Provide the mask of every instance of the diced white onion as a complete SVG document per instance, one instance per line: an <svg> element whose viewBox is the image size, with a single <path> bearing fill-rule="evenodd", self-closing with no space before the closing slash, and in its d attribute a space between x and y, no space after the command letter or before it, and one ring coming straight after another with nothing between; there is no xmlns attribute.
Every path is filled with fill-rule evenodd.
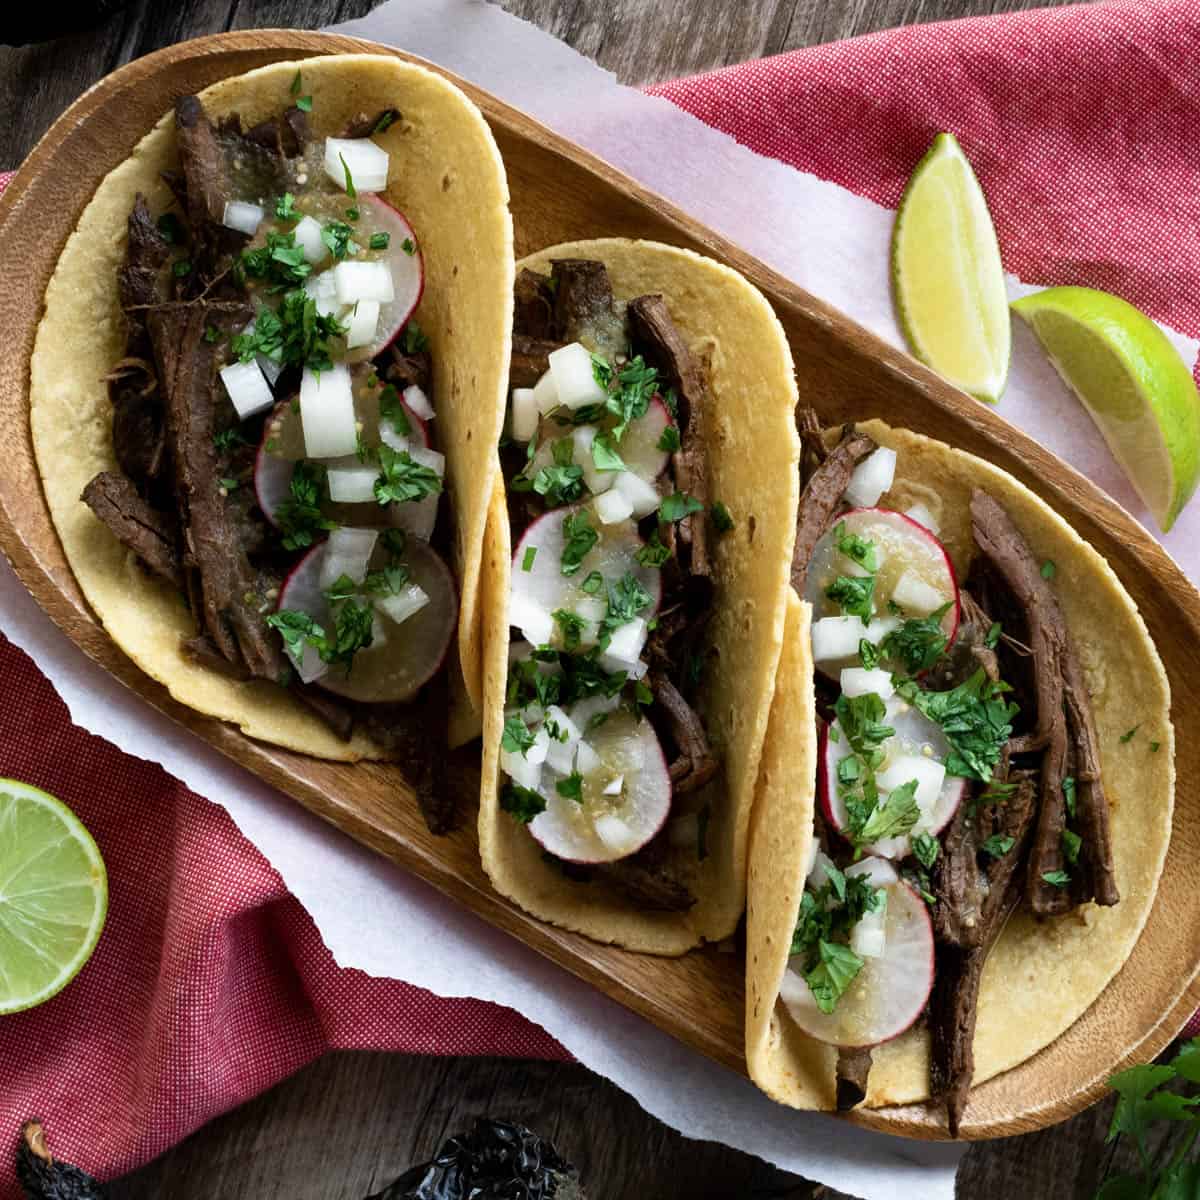
<svg viewBox="0 0 1200 1200"><path fill-rule="evenodd" d="M527 443L536 434L539 417L533 389L527 388L514 388L512 394L511 417L511 429L513 438L518 442Z"/></svg>
<svg viewBox="0 0 1200 1200"><path fill-rule="evenodd" d="M615 473L598 470L595 465L592 450L593 443L599 431L595 425L582 425L575 428L572 433L573 449L573 462L582 468L585 482L589 490L595 495L603 493L612 487L615 479Z"/></svg>
<svg viewBox="0 0 1200 1200"><path fill-rule="evenodd" d="M240 420L271 407L274 402L273 392L257 362L235 362L221 369L220 376Z"/></svg>
<svg viewBox="0 0 1200 1200"><path fill-rule="evenodd" d="M551 352L548 357L550 372L554 379L559 404L573 411L585 405L603 403L607 394L595 378L591 355L582 344L575 342Z"/></svg>
<svg viewBox="0 0 1200 1200"><path fill-rule="evenodd" d="M416 583L407 583L398 593L375 599L376 606L396 624L401 624L430 603L430 596Z"/></svg>
<svg viewBox="0 0 1200 1200"><path fill-rule="evenodd" d="M876 783L882 795L912 781L916 781L915 801L924 815L928 816L932 811L941 791L946 773L945 766L935 758L919 755L901 754L884 768L876 772Z"/></svg>
<svg viewBox="0 0 1200 1200"><path fill-rule="evenodd" d="M855 470L851 477L844 494L846 501L856 507L870 507L877 503L881 495L889 489L893 483L897 459L896 452L886 447L880 447L865 459Z"/></svg>
<svg viewBox="0 0 1200 1200"><path fill-rule="evenodd" d="M527 758L531 761L539 764L546 762L550 745L549 735L544 725L536 729L533 743L526 752Z"/></svg>
<svg viewBox="0 0 1200 1200"><path fill-rule="evenodd" d="M639 616L613 630L608 648L601 657L601 662L610 670L627 669L637 662L647 639L646 621ZM608 666L609 661L615 665Z"/></svg>
<svg viewBox="0 0 1200 1200"><path fill-rule="evenodd" d="M341 576L346 575L357 584L365 579L370 558L374 550L379 530L347 527L340 527L330 532L321 566L319 584L322 590L329 589Z"/></svg>
<svg viewBox="0 0 1200 1200"><path fill-rule="evenodd" d="M566 735L566 742L561 744L576 745L581 739L582 735L581 731L577 725L566 713L562 708L556 705L552 705L546 709L546 722L554 721L557 725L560 732Z"/></svg>
<svg viewBox="0 0 1200 1200"><path fill-rule="evenodd" d="M331 271L338 301L343 304L352 304L366 300L376 301L382 304L393 302L395 294L393 276L389 265L386 261L340 261Z"/></svg>
<svg viewBox="0 0 1200 1200"><path fill-rule="evenodd" d="M410 442L409 437L398 432L393 422L389 419L381 419L379 426L379 432L381 441L392 449L398 452L410 452Z"/></svg>
<svg viewBox="0 0 1200 1200"><path fill-rule="evenodd" d="M581 740L577 747L576 767L585 778L600 768L601 760L599 756L589 743Z"/></svg>
<svg viewBox="0 0 1200 1200"><path fill-rule="evenodd" d="M839 552L837 570L842 574L854 577L864 577L873 574L881 568L887 556L883 546L876 542L873 543L875 563L875 570L869 570L858 563L849 555Z"/></svg>
<svg viewBox="0 0 1200 1200"><path fill-rule="evenodd" d="M264 209L256 204L240 201L226 201L223 212L222 224L231 229L253 236L264 218Z"/></svg>
<svg viewBox="0 0 1200 1200"><path fill-rule="evenodd" d="M509 752L501 750L500 764L503 771L517 784L535 791L540 784L542 772L542 761L532 761L519 751ZM532 753L531 747L528 753Z"/></svg>
<svg viewBox="0 0 1200 1200"><path fill-rule="evenodd" d="M895 694L890 672L882 669L867 669L856 667L849 667L842 670L840 676L840 684L843 694L850 698L874 693L885 701Z"/></svg>
<svg viewBox="0 0 1200 1200"><path fill-rule="evenodd" d="M618 851L632 847L638 838L625 821L610 813L603 813L596 817L593 825L596 835L609 848Z"/></svg>
<svg viewBox="0 0 1200 1200"><path fill-rule="evenodd" d="M536 647L550 643L556 625L549 611L535 602L523 593L510 594L509 623L519 629L526 640Z"/></svg>
<svg viewBox="0 0 1200 1200"><path fill-rule="evenodd" d="M825 885L829 878L829 871L834 865L829 857L818 846L813 863L808 873L807 880L814 890L818 890Z"/></svg>
<svg viewBox="0 0 1200 1200"><path fill-rule="evenodd" d="M358 465L346 466L331 466L327 470L327 481L331 501L339 503L367 503L375 500L374 486L379 477L379 471L372 467Z"/></svg>
<svg viewBox="0 0 1200 1200"><path fill-rule="evenodd" d="M810 841L806 862L805 871L806 880L811 874L817 860L817 856L820 849L820 843L814 835Z"/></svg>
<svg viewBox="0 0 1200 1200"><path fill-rule="evenodd" d="M595 510L600 522L607 525L612 524L628 519L633 513L633 504L625 494L615 489L605 492L596 498L594 505Z"/></svg>
<svg viewBox="0 0 1200 1200"><path fill-rule="evenodd" d="M615 796L619 796L623 790L624 784L624 775L618 775L602 789L603 795Z"/></svg>
<svg viewBox="0 0 1200 1200"><path fill-rule="evenodd" d="M662 500L655 486L631 471L623 471L616 475L614 487L631 502L633 517L640 519L655 512Z"/></svg>
<svg viewBox="0 0 1200 1200"><path fill-rule="evenodd" d="M936 535L939 531L939 523L930 510L922 503L916 502L905 511L905 515L911 519L929 530Z"/></svg>
<svg viewBox="0 0 1200 1200"><path fill-rule="evenodd" d="M256 362L270 386L274 387L283 371L283 364L260 352L256 357Z"/></svg>
<svg viewBox="0 0 1200 1200"><path fill-rule="evenodd" d="M552 372L548 371L538 380L533 389L534 399L539 413L544 415L557 407L559 403L557 390Z"/></svg>
<svg viewBox="0 0 1200 1200"><path fill-rule="evenodd" d="M298 659L289 646L285 646L286 651L293 664L299 677L303 683L311 683L325 674L330 666L322 660L318 650L310 643L304 642L302 654Z"/></svg>
<svg viewBox="0 0 1200 1200"><path fill-rule="evenodd" d="M380 305L378 301L370 300L360 300L353 308L349 317L347 335L347 348L352 349L371 344L375 339L379 321Z"/></svg>
<svg viewBox="0 0 1200 1200"><path fill-rule="evenodd" d="M352 139L336 138L327 138L325 144L324 166L327 175L339 187L346 189L346 171L350 173L351 181L356 192L379 192L385 190L388 178L389 154L369 138Z"/></svg>
<svg viewBox="0 0 1200 1200"><path fill-rule="evenodd" d="M593 718L603 714L607 714L616 710L620 705L620 694L613 696L594 696L578 701L572 706L570 715L581 730L586 734Z"/></svg>
<svg viewBox="0 0 1200 1200"><path fill-rule="evenodd" d="M338 315L343 306L337 297L337 291L333 271L327 270L310 276L305 280L304 290L314 300L317 313L323 316Z"/></svg>
<svg viewBox="0 0 1200 1200"><path fill-rule="evenodd" d="M386 627L377 612L372 615L372 639L371 646L378 647L385 645L388 640Z"/></svg>
<svg viewBox="0 0 1200 1200"><path fill-rule="evenodd" d="M886 945L886 891L881 895L885 902L884 906L877 911L867 911L851 930L849 946L853 952L864 958L882 958Z"/></svg>
<svg viewBox="0 0 1200 1200"><path fill-rule="evenodd" d="M410 448L409 453L414 462L430 468L441 478L445 473L445 455L439 452L425 447L414 446Z"/></svg>
<svg viewBox="0 0 1200 1200"><path fill-rule="evenodd" d="M338 363L318 373L305 369L302 374L300 392L301 420L307 458L318 459L338 458L356 453L358 435L350 373L345 363Z"/></svg>
<svg viewBox="0 0 1200 1200"><path fill-rule="evenodd" d="M925 617L946 603L947 598L937 589L920 578L912 569L903 572L893 589L892 598L906 613Z"/></svg>
<svg viewBox="0 0 1200 1200"><path fill-rule="evenodd" d="M305 215L292 230L296 245L303 250L305 260L313 266L322 262L330 252L322 237L322 225L311 216Z"/></svg>
<svg viewBox="0 0 1200 1200"><path fill-rule="evenodd" d="M413 384L405 388L402 393L402 398L405 404L419 417L425 420L433 420L436 414L424 390L417 385Z"/></svg>
<svg viewBox="0 0 1200 1200"><path fill-rule="evenodd" d="M813 657L815 661L829 661L857 656L859 642L864 639L877 646L887 634L899 626L899 619L894 617L873 618L869 626L856 616L835 616L818 619L812 626Z"/></svg>

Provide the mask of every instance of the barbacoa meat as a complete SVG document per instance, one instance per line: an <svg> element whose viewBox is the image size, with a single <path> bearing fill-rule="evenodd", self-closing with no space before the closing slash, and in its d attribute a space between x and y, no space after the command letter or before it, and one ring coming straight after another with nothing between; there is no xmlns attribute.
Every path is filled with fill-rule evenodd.
<svg viewBox="0 0 1200 1200"><path fill-rule="evenodd" d="M554 309L554 292L546 278L527 268L523 268L516 278L514 290L514 333L537 339L554 341L555 322Z"/></svg>
<svg viewBox="0 0 1200 1200"><path fill-rule="evenodd" d="M664 832L654 838L633 855L594 867L594 877L616 888L639 907L649 911L683 912L689 910L697 901L688 887L678 876L671 858L667 836Z"/></svg>
<svg viewBox="0 0 1200 1200"><path fill-rule="evenodd" d="M601 262L589 260L566 259L552 261L551 276L554 298L554 325L556 336L564 343L579 341L602 319L611 317L613 310L613 294L606 267Z"/></svg>
<svg viewBox="0 0 1200 1200"><path fill-rule="evenodd" d="M858 1106L865 1098L867 1093L869 1072L872 1064L872 1047L840 1047L838 1053L836 1071L836 1107L839 1112L848 1111Z"/></svg>
<svg viewBox="0 0 1200 1200"><path fill-rule="evenodd" d="M676 755L670 764L669 771L674 796L682 795L705 786L717 773L719 764L713 752L700 716L687 702L666 675L656 672L650 675L650 686L655 702L650 714L661 736L667 734L666 742L675 746Z"/></svg>
<svg viewBox="0 0 1200 1200"><path fill-rule="evenodd" d="M549 368L548 355L563 344L556 341L522 334L513 334L510 365L510 387L532 388Z"/></svg>
<svg viewBox="0 0 1200 1200"><path fill-rule="evenodd" d="M129 478L116 472L101 472L88 483L80 497L122 544L135 553L151 574L180 589L185 586L177 546L178 530L170 517L149 505L139 494Z"/></svg>

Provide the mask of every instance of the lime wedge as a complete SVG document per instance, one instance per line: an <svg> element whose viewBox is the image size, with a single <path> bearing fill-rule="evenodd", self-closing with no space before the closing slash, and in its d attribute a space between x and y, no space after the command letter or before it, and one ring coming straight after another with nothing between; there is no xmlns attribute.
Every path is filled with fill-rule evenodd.
<svg viewBox="0 0 1200 1200"><path fill-rule="evenodd" d="M1192 374L1164 332L1138 309L1112 294L1084 287L1057 287L1032 294L1013 303L1012 309L1030 325L1060 375L1078 397L1101 432L1114 457L1162 529L1168 531L1200 482L1200 401Z"/></svg>
<svg viewBox="0 0 1200 1200"><path fill-rule="evenodd" d="M0 1015L33 1007L54 996L74 978L92 954L103 927L107 910L107 878L104 863L94 840L83 825L61 801L35 787L10 779L0 779Z"/></svg>
<svg viewBox="0 0 1200 1200"><path fill-rule="evenodd" d="M1004 276L997 239L981 187L958 143L951 133L939 134L907 183L894 224L891 251L892 288L899 321L913 354L952 383L983 401L995 402L1003 392L1009 368L1011 330Z"/></svg>

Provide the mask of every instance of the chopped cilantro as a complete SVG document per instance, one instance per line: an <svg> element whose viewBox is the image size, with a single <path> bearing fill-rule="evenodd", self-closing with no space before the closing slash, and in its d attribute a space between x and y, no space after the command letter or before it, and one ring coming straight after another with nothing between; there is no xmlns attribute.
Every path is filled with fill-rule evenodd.
<svg viewBox="0 0 1200 1200"><path fill-rule="evenodd" d="M911 837L911 844L914 856L927 869L931 869L939 856L940 850L940 845L936 837L928 833L922 832Z"/></svg>
<svg viewBox="0 0 1200 1200"><path fill-rule="evenodd" d="M532 570L538 551L538 547L534 546L530 546L525 549L522 561L522 571L527 573Z"/></svg>
<svg viewBox="0 0 1200 1200"><path fill-rule="evenodd" d="M335 220L327 223L322 227L321 234L322 241L337 261L357 253L360 248L353 240L354 229L345 222Z"/></svg>
<svg viewBox="0 0 1200 1200"><path fill-rule="evenodd" d="M1138 723L1120 736L1119 740L1121 744L1126 744L1131 741L1140 727L1140 723Z"/></svg>
<svg viewBox="0 0 1200 1200"><path fill-rule="evenodd" d="M372 134L379 134L385 131L396 121L400 114L395 108L383 111L372 130Z"/></svg>
<svg viewBox="0 0 1200 1200"><path fill-rule="evenodd" d="M586 621L576 613L566 609L560 608L553 611L551 615L559 627L562 634L564 649L571 651L579 647L583 631L586 625Z"/></svg>
<svg viewBox="0 0 1200 1200"><path fill-rule="evenodd" d="M677 492L664 498L659 507L658 516L661 523L673 523L681 521L691 514L702 511L704 505L686 492Z"/></svg>
<svg viewBox="0 0 1200 1200"><path fill-rule="evenodd" d="M374 485L374 494L379 504L415 502L429 495L436 495L442 491L442 480L432 468L416 462L407 451L396 451L386 445L381 445L378 450L381 475Z"/></svg>
<svg viewBox="0 0 1200 1200"><path fill-rule="evenodd" d="M177 259L172 266L172 271L175 277L179 278L183 278L189 275L192 270L192 265L190 261L186 259Z"/></svg>
<svg viewBox="0 0 1200 1200"><path fill-rule="evenodd" d="M1070 876L1068 872L1064 870L1056 870L1042 873L1041 877L1043 881L1060 890L1068 886L1070 882Z"/></svg>
<svg viewBox="0 0 1200 1200"><path fill-rule="evenodd" d="M1041 577L1046 580L1051 580L1055 577L1056 571L1056 564L1051 560L1046 560L1042 565L1040 569Z"/></svg>
<svg viewBox="0 0 1200 1200"><path fill-rule="evenodd" d="M369 248L372 250L385 250L389 247L390 241L390 234L385 231L373 233L369 240Z"/></svg>
<svg viewBox="0 0 1200 1200"><path fill-rule="evenodd" d="M909 832L920 817L920 811L915 798L917 780L910 780L891 791L882 803L877 801L856 832L853 808L848 805L847 810L850 817L851 832L855 834L855 840L861 843L869 843L888 838L900 836Z"/></svg>
<svg viewBox="0 0 1200 1200"><path fill-rule="evenodd" d="M652 532L648 541L635 552L635 557L640 565L651 568L663 566L671 557L671 550L661 541L657 528Z"/></svg>
<svg viewBox="0 0 1200 1200"><path fill-rule="evenodd" d="M391 563L381 570L368 573L363 582L363 590L374 595L386 596L399 594L408 583L410 578L410 572L405 565L398 563Z"/></svg>
<svg viewBox="0 0 1200 1200"><path fill-rule="evenodd" d="M863 960L846 945L840 943L821 941L819 945L819 962L804 975L818 1007L824 1013L832 1013L839 999L857 976L863 965Z"/></svg>
<svg viewBox="0 0 1200 1200"><path fill-rule="evenodd" d="M880 653L878 648L867 639L860 639L858 647L858 656L863 667L868 670L875 669L878 665Z"/></svg>
<svg viewBox="0 0 1200 1200"><path fill-rule="evenodd" d="M407 410L403 404L400 394L393 384L388 383L380 390L379 399L379 412L381 420L387 420L399 435L404 436L411 435L412 427Z"/></svg>
<svg viewBox="0 0 1200 1200"><path fill-rule="evenodd" d="M880 644L880 649L884 655L898 660L910 674L917 674L930 668L944 652L948 640L941 624L942 619L950 606L949 602L924 618L905 620L899 627L887 634Z"/></svg>
<svg viewBox="0 0 1200 1200"><path fill-rule="evenodd" d="M275 212L277 218L281 220L295 220L300 217L295 208L295 196L289 192L285 192L276 203Z"/></svg>
<svg viewBox="0 0 1200 1200"><path fill-rule="evenodd" d="M635 685L635 701L640 706L650 706L654 701L653 693L649 686L642 680L638 680Z"/></svg>
<svg viewBox="0 0 1200 1200"><path fill-rule="evenodd" d="M509 781L502 790L500 797L500 807L523 824L527 824L546 809L546 801L537 792Z"/></svg>
<svg viewBox="0 0 1200 1200"><path fill-rule="evenodd" d="M252 278L262 280L271 285L269 290L278 291L302 283L311 274L312 266L306 259L303 247L296 244L294 232L282 233L272 231L267 234L265 245L241 252L238 264L241 273Z"/></svg>
<svg viewBox="0 0 1200 1200"><path fill-rule="evenodd" d="M1002 634L1002 626L1000 622L993 622L984 638L985 645L990 649L995 649L999 641Z"/></svg>
<svg viewBox="0 0 1200 1200"><path fill-rule="evenodd" d="M401 244L402 251L407 255L411 256L415 254L416 248L415 244L411 238L406 237ZM374 246L371 248L383 248ZM388 236L386 234L382 236Z"/></svg>
<svg viewBox="0 0 1200 1200"><path fill-rule="evenodd" d="M346 194L352 199L357 199L357 193L351 172L343 154L339 153L339 157L344 171L345 189Z"/></svg>
<svg viewBox="0 0 1200 1200"><path fill-rule="evenodd" d="M581 774L577 771L572 771L570 775L557 781L555 787L558 794L563 797L574 801L582 805L583 796L582 791L583 779Z"/></svg>
<svg viewBox="0 0 1200 1200"><path fill-rule="evenodd" d="M651 605L652 599L635 576L628 572L616 583L608 583L608 608L600 627L600 645L606 649L613 630L632 621L645 609Z"/></svg>
<svg viewBox="0 0 1200 1200"><path fill-rule="evenodd" d="M290 91L292 95L298 95L301 88L301 71L297 70L290 86Z"/></svg>
<svg viewBox="0 0 1200 1200"><path fill-rule="evenodd" d="M234 491L239 487L239 482L236 478L230 477L221 477L219 481L220 486L226 493Z"/></svg>
<svg viewBox="0 0 1200 1200"><path fill-rule="evenodd" d="M846 533L845 522L839 522L832 533L839 552L865 570L873 574L879 569L875 543L854 533Z"/></svg>
<svg viewBox="0 0 1200 1200"><path fill-rule="evenodd" d="M602 575L599 571L592 571L585 578L581 586L583 591L590 595L596 595L600 593L604 586L604 579Z"/></svg>
<svg viewBox="0 0 1200 1200"><path fill-rule="evenodd" d="M1075 819L1077 802L1076 789L1076 781L1074 777L1068 776L1062 781L1062 788L1066 810L1071 819Z"/></svg>
<svg viewBox="0 0 1200 1200"><path fill-rule="evenodd" d="M599 539L598 534L591 525L586 511L580 510L566 514L563 520L564 547L561 560L561 573L568 577L577 573L584 559L596 544Z"/></svg>
<svg viewBox="0 0 1200 1200"><path fill-rule="evenodd" d="M501 743L502 750L510 754L520 753L523 757L527 757L527 751L534 745L535 737L521 717L515 714L505 718Z"/></svg>
<svg viewBox="0 0 1200 1200"><path fill-rule="evenodd" d="M711 514L714 526L721 533L726 533L732 530L735 526L734 520L723 501L717 499L711 507Z"/></svg>
<svg viewBox="0 0 1200 1200"><path fill-rule="evenodd" d="M339 604L334 617L334 637L332 643L321 650L322 659L332 664L349 664L358 651L369 647L373 641L374 610L371 604L349 600Z"/></svg>
<svg viewBox="0 0 1200 1200"><path fill-rule="evenodd" d="M325 592L325 597L330 603L334 603L351 598L358 593L358 585L349 575L342 573Z"/></svg>
<svg viewBox="0 0 1200 1200"><path fill-rule="evenodd" d="M874 606L873 601L876 577L872 575L862 576L839 576L825 590L826 597L840 605L843 614L861 617L865 623L869 623Z"/></svg>
<svg viewBox="0 0 1200 1200"><path fill-rule="evenodd" d="M428 339L418 323L414 320L410 320L405 328L403 336L403 346L405 354L416 354L424 351L429 347Z"/></svg>
<svg viewBox="0 0 1200 1200"><path fill-rule="evenodd" d="M279 632L291 655L298 660L302 658L306 644L312 644L315 648L325 643L325 630L307 614L294 610L283 609L266 617L266 624Z"/></svg>
<svg viewBox="0 0 1200 1200"><path fill-rule="evenodd" d="M1015 839L1011 836L995 834L989 837L983 842L981 848L983 852L994 858L1001 858L1010 851L1015 843Z"/></svg>
<svg viewBox="0 0 1200 1200"><path fill-rule="evenodd" d="M295 106L301 111L307 113L312 111L313 103L312 95L301 96L296 99Z"/></svg>
<svg viewBox="0 0 1200 1200"><path fill-rule="evenodd" d="M213 344L217 342L221 336L221 332L219 328L210 324L206 326L203 337L205 342L209 344Z"/></svg>
<svg viewBox="0 0 1200 1200"><path fill-rule="evenodd" d="M657 385L657 370L647 365L639 354L619 369L606 402L607 410L619 418L612 430L612 437L619 443L629 424L645 415ZM596 359L593 355L593 370L596 371Z"/></svg>
<svg viewBox="0 0 1200 1200"><path fill-rule="evenodd" d="M1157 741L1150 741L1149 744L1149 748L1151 753L1157 753L1160 747L1160 743Z"/></svg>
<svg viewBox="0 0 1200 1200"><path fill-rule="evenodd" d="M361 214L360 209L356 206L351 206L344 210L347 221L356 222L360 219Z"/></svg>
<svg viewBox="0 0 1200 1200"><path fill-rule="evenodd" d="M625 463L616 451L611 436L604 434L599 434L593 440L591 450L593 462L597 470L610 472L625 470Z"/></svg>
<svg viewBox="0 0 1200 1200"><path fill-rule="evenodd" d="M213 442L215 449L219 452L228 452L238 445L248 444L238 425L213 434Z"/></svg>
<svg viewBox="0 0 1200 1200"><path fill-rule="evenodd" d="M681 446L681 441L678 427L673 424L669 424L664 428L657 444L658 449L668 453L672 453L679 450Z"/></svg>
<svg viewBox="0 0 1200 1200"><path fill-rule="evenodd" d="M561 438L553 444L554 463L540 469L532 480L532 489L544 498L548 507L557 507L577 501L584 493L583 468L572 461L573 443L572 438Z"/></svg>
<svg viewBox="0 0 1200 1200"><path fill-rule="evenodd" d="M277 508L275 518L283 535L283 547L289 551L309 547L317 534L336 528L336 524L323 516L319 505L325 489L326 469L320 463L301 461L295 464L289 487L289 495Z"/></svg>
<svg viewBox="0 0 1200 1200"><path fill-rule="evenodd" d="M1082 840L1080 835L1069 829L1063 829L1061 836L1061 841L1064 858L1068 865L1075 865L1078 861Z"/></svg>

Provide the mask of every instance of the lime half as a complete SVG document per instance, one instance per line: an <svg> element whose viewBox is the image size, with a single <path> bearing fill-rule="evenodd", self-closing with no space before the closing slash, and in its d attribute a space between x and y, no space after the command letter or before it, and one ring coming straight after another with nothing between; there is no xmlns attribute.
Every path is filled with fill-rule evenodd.
<svg viewBox="0 0 1200 1200"><path fill-rule="evenodd" d="M1164 332L1153 321L1129 303L1111 294L1084 287L1057 287L1032 294L1013 303L1012 309L1030 325L1058 372L1089 412L1116 460L1163 531L1169 530L1200 482L1200 399L1191 372Z"/></svg>
<svg viewBox="0 0 1200 1200"><path fill-rule="evenodd" d="M0 1015L34 1007L55 995L73 979L92 954L103 927L107 910L107 878L104 862L93 838L74 814L58 798L22 782L0 778Z"/></svg>
<svg viewBox="0 0 1200 1200"><path fill-rule="evenodd" d="M894 224L891 252L892 289L899 320L912 353L952 383L983 401L995 402L1003 392L1009 370L1011 327L1005 283L998 243L983 192L959 144L950 133L939 134L907 183Z"/></svg>

